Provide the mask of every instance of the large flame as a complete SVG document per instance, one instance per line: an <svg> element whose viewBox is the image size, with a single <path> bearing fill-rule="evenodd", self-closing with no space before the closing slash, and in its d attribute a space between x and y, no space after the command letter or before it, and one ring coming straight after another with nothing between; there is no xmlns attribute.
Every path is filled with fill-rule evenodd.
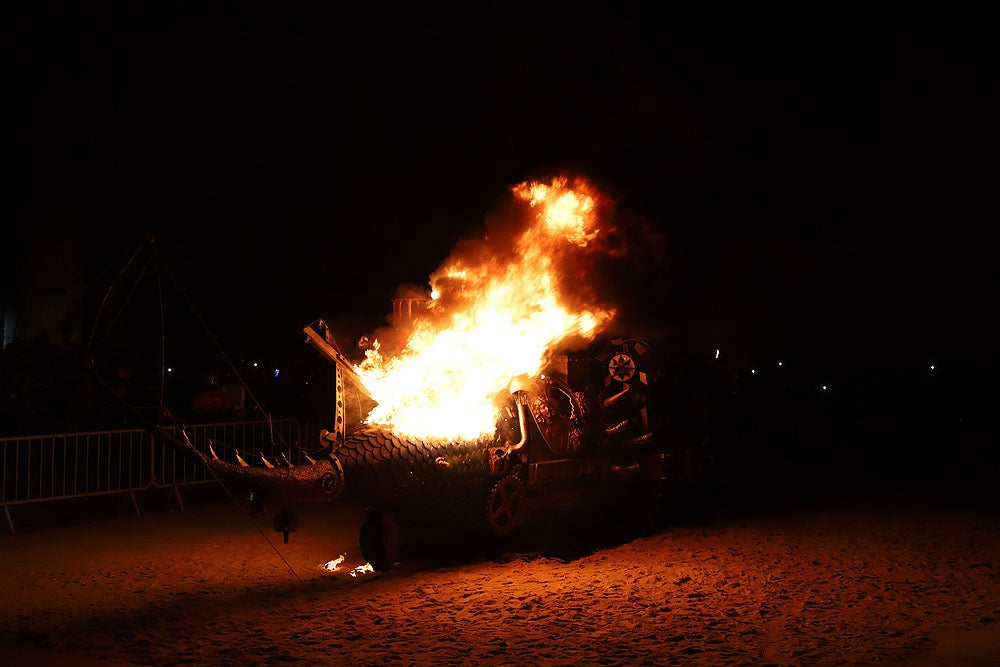
<svg viewBox="0 0 1000 667"><path fill-rule="evenodd" d="M497 400L515 377L541 373L557 345L571 338L592 339L609 325L615 312L593 300L586 269L610 229L599 218L601 197L586 180L560 177L547 184L529 181L511 188L519 211L509 225L475 243L464 244L431 277L432 294L425 312L415 318L404 347L395 355L384 354L375 344L357 371L377 404L366 422L381 425L400 435L423 439L474 440L494 433L497 419Z"/></svg>

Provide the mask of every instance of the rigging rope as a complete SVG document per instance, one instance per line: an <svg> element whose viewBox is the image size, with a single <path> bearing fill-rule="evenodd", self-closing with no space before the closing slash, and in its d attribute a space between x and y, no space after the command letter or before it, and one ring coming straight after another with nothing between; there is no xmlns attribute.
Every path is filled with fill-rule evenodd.
<svg viewBox="0 0 1000 667"><path fill-rule="evenodd" d="M262 530L256 521L239 501L232 492L215 473L210 467L206 467L208 471L219 484L230 499L264 539L301 585L305 583L304 582L289 562L271 540L269 535ZM184 424L175 419L172 420L178 425L186 440L187 436L184 428ZM169 415L172 419L174 415Z"/></svg>
<svg viewBox="0 0 1000 667"><path fill-rule="evenodd" d="M171 273L164 268L164 272L187 303L198 320L204 328L208 336L215 345L233 373L255 405L263 411L263 407L241 375L197 309ZM278 433L278 442L286 456L291 456L291 449ZM273 429L273 419L269 411L264 411L271 428L272 442L275 442L275 433Z"/></svg>
<svg viewBox="0 0 1000 667"><path fill-rule="evenodd" d="M154 244L153 238L139 246L109 286L102 299L89 336L88 345L92 355L95 344L103 341L108 335L127 305L152 262L156 278L160 312L161 339L160 410L162 416L172 419L183 430L183 425L164 407L166 331L163 293L160 275L161 266ZM100 339L95 342L98 326L112 296L118 289L135 260L146 247L152 248L152 254L140 272L120 308L106 328ZM166 272L193 312L245 390L257 406L262 407L190 299L171 274ZM266 533L262 529L212 469L208 469L232 502L236 505L298 581L304 583L302 579ZM266 412L272 443L278 442L287 458L291 456L291 451L281 434L276 438L273 418L270 412ZM113 392L92 366L92 373L99 383L114 396ZM120 399L119 400L141 417L137 410Z"/></svg>
<svg viewBox="0 0 1000 667"><path fill-rule="evenodd" d="M102 316L104 310L111 296L117 289L117 287L133 262L143 249L147 247L148 243L143 243L135 250L122 269L112 282L105 294L98 309L91 331L88 341L88 347L94 344L94 338L98 324ZM110 266L100 273L102 275L110 269Z"/></svg>
<svg viewBox="0 0 1000 667"><path fill-rule="evenodd" d="M159 299L161 334L161 357L160 380L160 407L162 410L164 403L165 374L166 364L165 358L166 343L165 324L163 294L160 277L159 262L158 256L154 249L153 257L154 261L154 268Z"/></svg>
<svg viewBox="0 0 1000 667"><path fill-rule="evenodd" d="M88 346L92 349L109 335L152 263L155 273L160 312L161 343L159 408L163 409L165 396L166 354L166 336L165 311L161 272L164 272L184 299L199 322L254 405L261 410L268 421L271 441L277 445L286 457L291 457L291 447L280 432L275 430L273 416L259 401L193 303L174 276L162 264L155 245L155 239L151 238L136 249L112 281L103 297L91 330ZM147 248L151 249L151 254L136 278L120 308L97 341L98 326L113 296L121 286L125 277L141 253ZM106 383L98 377L99 382L107 388ZM101 273L107 273L110 266Z"/></svg>

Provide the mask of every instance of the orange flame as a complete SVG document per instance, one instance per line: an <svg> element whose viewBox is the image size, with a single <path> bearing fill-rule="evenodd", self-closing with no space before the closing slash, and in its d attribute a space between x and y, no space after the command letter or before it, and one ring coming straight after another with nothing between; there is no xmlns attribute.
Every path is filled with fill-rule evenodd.
<svg viewBox="0 0 1000 667"><path fill-rule="evenodd" d="M601 198L586 180L560 177L548 184L525 182L511 188L523 215L515 235L504 232L461 247L431 277L432 297L425 312L415 319L406 344L398 354L386 357L375 344L357 371L377 404L365 421L387 427L397 434L420 439L473 440L494 434L497 420L497 401L515 377L542 373L555 347L574 337L591 340L611 323L616 311L595 302L585 281L589 256L600 251L600 241L607 233L598 216Z"/></svg>

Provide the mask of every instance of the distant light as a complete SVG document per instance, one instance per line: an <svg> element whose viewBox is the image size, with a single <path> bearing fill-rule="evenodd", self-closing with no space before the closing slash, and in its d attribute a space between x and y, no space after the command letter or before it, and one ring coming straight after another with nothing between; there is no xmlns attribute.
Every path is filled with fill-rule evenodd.
<svg viewBox="0 0 1000 667"><path fill-rule="evenodd" d="M173 368L172 367L168 367L167 370L168 373L172 373L173 372Z"/></svg>
<svg viewBox="0 0 1000 667"><path fill-rule="evenodd" d="M930 369L931 371L935 370L935 365L933 364L930 365Z"/></svg>
<svg viewBox="0 0 1000 667"><path fill-rule="evenodd" d="M274 378L278 378L280 374L280 369L276 368L274 371Z"/></svg>
<svg viewBox="0 0 1000 667"><path fill-rule="evenodd" d="M778 361L777 364L780 367L784 366L782 361Z"/></svg>
<svg viewBox="0 0 1000 667"><path fill-rule="evenodd" d="M823 391L827 391L828 387L828 386L824 384L824 385L821 386L821 390Z"/></svg>
<svg viewBox="0 0 1000 667"><path fill-rule="evenodd" d="M717 349L715 354L715 358L718 359L720 355L720 351L721 350Z"/></svg>
<svg viewBox="0 0 1000 667"><path fill-rule="evenodd" d="M309 382L307 379L305 382L305 385L308 385L309 383Z"/></svg>
<svg viewBox="0 0 1000 667"><path fill-rule="evenodd" d="M756 370L755 369L751 369L751 374L755 374L756 372Z"/></svg>
<svg viewBox="0 0 1000 667"><path fill-rule="evenodd" d="M253 367L258 367L258 363L257 362L253 362Z"/></svg>

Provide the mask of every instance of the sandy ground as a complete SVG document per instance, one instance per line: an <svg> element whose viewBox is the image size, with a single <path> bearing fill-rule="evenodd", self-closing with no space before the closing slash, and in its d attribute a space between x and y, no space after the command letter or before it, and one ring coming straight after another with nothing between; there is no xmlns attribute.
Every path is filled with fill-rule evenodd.
<svg viewBox="0 0 1000 667"><path fill-rule="evenodd" d="M286 546L264 515L255 525L235 505L221 498L179 511L147 511L141 519L127 516L0 535L0 663L7 666L47 664L82 665L175 664L252 665L295 663L310 665L459 664L579 665L840 665L844 664L999 665L1000 657L1000 512L981 503L930 504L912 500L778 504L695 524L669 525L651 534L586 540L571 536L522 541L506 554L454 557L417 543L400 566L391 572L350 577L350 569L363 563L355 545L361 512L352 505L315 505L302 508L300 527ZM335 572L321 565L343 553L347 559Z"/></svg>

